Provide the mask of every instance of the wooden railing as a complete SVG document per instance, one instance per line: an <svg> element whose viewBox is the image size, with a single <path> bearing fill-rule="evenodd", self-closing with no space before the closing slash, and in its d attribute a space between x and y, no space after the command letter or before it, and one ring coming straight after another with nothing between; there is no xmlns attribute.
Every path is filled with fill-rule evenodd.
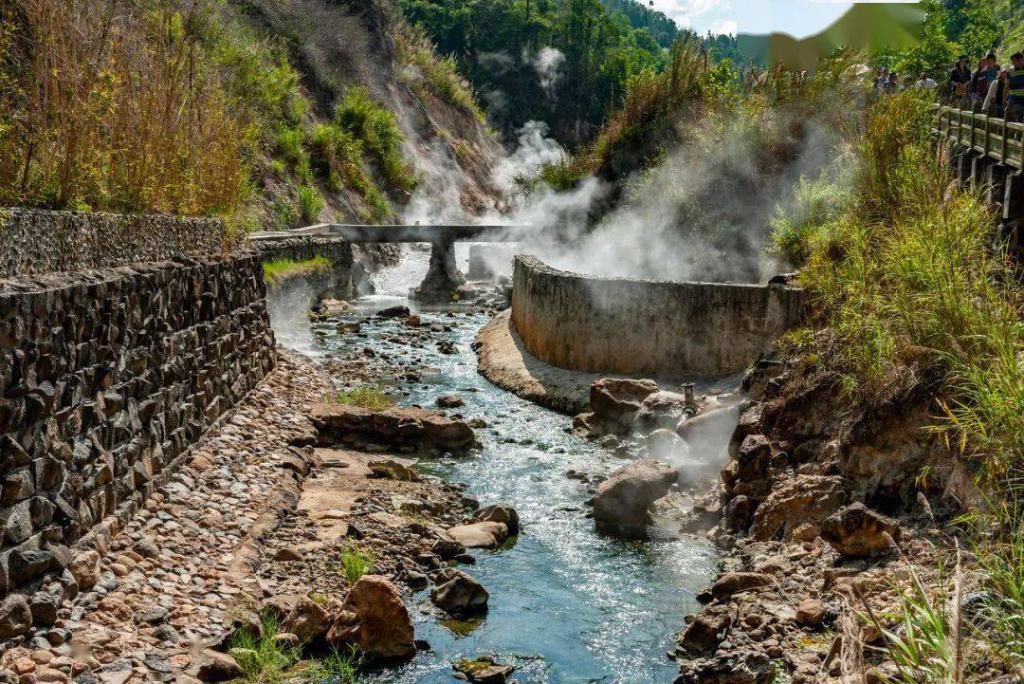
<svg viewBox="0 0 1024 684"><path fill-rule="evenodd" d="M937 113L936 122L933 132L944 138L953 140L978 152L1007 165L1020 169L1024 168L1024 124L1020 123L1007 122L1003 119L947 106L940 106Z"/></svg>

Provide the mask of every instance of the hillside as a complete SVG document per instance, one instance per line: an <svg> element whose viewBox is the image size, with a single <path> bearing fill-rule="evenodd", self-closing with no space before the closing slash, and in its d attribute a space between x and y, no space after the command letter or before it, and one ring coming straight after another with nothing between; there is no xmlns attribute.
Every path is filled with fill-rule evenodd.
<svg viewBox="0 0 1024 684"><path fill-rule="evenodd" d="M283 228L321 220L380 222L398 219L418 196L442 197L471 213L491 208L499 195L489 182L489 167L500 152L469 90L450 62L437 57L427 41L392 12L386 1L360 0L332 3L274 1L172 3L30 0L1 4L0 44L5 48L0 71L0 203L83 210L142 211L222 215L243 228Z"/></svg>

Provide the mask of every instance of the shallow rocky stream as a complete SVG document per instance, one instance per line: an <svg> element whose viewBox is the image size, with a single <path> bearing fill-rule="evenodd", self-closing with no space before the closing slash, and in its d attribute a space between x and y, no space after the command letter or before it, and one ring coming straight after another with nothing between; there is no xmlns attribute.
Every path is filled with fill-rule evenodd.
<svg viewBox="0 0 1024 684"><path fill-rule="evenodd" d="M392 379L402 404L433 407L438 395L457 392L466 404L456 411L467 418L482 418L488 426L476 430L482 447L469 456L420 460L420 470L468 485L466 493L485 503L508 503L518 511L524 530L514 543L496 551L476 551L477 564L464 568L490 591L490 611L477 623L444 624L417 607L427 600L425 590L409 600L417 635L432 647L399 670L379 674L375 682L452 682L452 660L489 654L516 666L516 682L671 682L677 674L677 664L666 656L686 614L698 608L693 595L712 579L718 558L710 544L694 539L637 543L622 542L597 536L585 502L591 495L586 483L565 474L572 469L598 480L624 461L569 432L570 418L529 403L488 383L476 371L476 357L470 347L476 331L490 319L484 312L420 309L423 325L442 324L448 329L435 335L441 345L414 346L401 339L406 328L398 319L366 318L366 312L397 304L416 306L397 294L418 277L423 259L412 259L380 280L388 294L361 299L342 319L363 321L360 335L337 333L337 320L313 324L312 333L279 329L278 340L324 361L368 347L400 376L400 365L440 369L439 377L428 383ZM454 344L454 353L442 353L443 341Z"/></svg>

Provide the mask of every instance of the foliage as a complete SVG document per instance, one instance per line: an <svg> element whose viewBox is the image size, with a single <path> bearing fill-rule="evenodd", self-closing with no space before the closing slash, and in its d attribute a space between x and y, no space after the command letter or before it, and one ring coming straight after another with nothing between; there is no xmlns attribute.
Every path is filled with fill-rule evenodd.
<svg viewBox="0 0 1024 684"><path fill-rule="evenodd" d="M454 58L439 56L421 28L398 23L395 30L394 37L397 60L406 67L400 74L406 82L423 100L433 94L441 97L450 103L472 115L481 123L485 120L470 86L460 74Z"/></svg>
<svg viewBox="0 0 1024 684"><path fill-rule="evenodd" d="M298 195L300 212L303 220L309 223L316 221L325 204L325 202L316 187L309 185L298 188Z"/></svg>
<svg viewBox="0 0 1024 684"><path fill-rule="evenodd" d="M341 564L340 570L350 584L354 584L357 581L364 575L372 572L375 562L375 557L372 550L353 544L351 544L342 549L340 558Z"/></svg>
<svg viewBox="0 0 1024 684"><path fill-rule="evenodd" d="M275 260L263 263L264 280L266 284L271 285L292 277L307 275L330 268L330 262L326 257L317 256L309 260L299 261L288 259Z"/></svg>
<svg viewBox="0 0 1024 684"><path fill-rule="evenodd" d="M285 671L299 659L301 651L299 647L290 645L274 638L281 630L276 618L269 612L262 615L262 636L256 636L245 630L238 631L232 635L229 645L229 651L236 649L243 649L248 657L237 657L237 661L244 674L244 681L256 684L275 684L286 680Z"/></svg>
<svg viewBox="0 0 1024 684"><path fill-rule="evenodd" d="M341 129L350 133L353 137L362 141L370 152L374 154L381 166L384 175L391 186L410 192L415 188L416 183L412 167L403 161L400 148L405 139L394 113L373 101L366 89L359 87L350 87L335 110L334 121Z"/></svg>
<svg viewBox="0 0 1024 684"><path fill-rule="evenodd" d="M779 206L771 222L773 245L773 250L786 258L789 263L795 266L803 266L809 255L809 237L821 226L827 224L836 219L847 207L850 197L844 179L833 179L828 173L824 173L813 182L802 176L794 191L791 206L785 207Z"/></svg>
<svg viewBox="0 0 1024 684"><path fill-rule="evenodd" d="M196 2L181 12L170 3L155 2L27 0L0 8L0 203L134 211L146 210L196 214L232 211L242 200L248 187L246 160L252 142L245 119L230 109L223 77L200 41L211 20L208 3Z"/></svg>
<svg viewBox="0 0 1024 684"><path fill-rule="evenodd" d="M332 684L355 684L360 680L359 669L363 659L354 645L348 649L344 650L332 649L326 656L316 659L301 674L301 679L305 681L328 682Z"/></svg>
<svg viewBox="0 0 1024 684"><path fill-rule="evenodd" d="M995 647L997 655L1015 667L1024 661L1024 527L1019 506L1004 504L995 509L999 518L1003 520L1007 533L978 545L979 564L983 570L985 593L979 621L980 631L986 635L987 641Z"/></svg>
<svg viewBox="0 0 1024 684"><path fill-rule="evenodd" d="M394 405L394 401L385 390L378 386L372 385L362 385L351 390L340 392L334 395L333 400L336 403L355 406L377 411L387 409Z"/></svg>

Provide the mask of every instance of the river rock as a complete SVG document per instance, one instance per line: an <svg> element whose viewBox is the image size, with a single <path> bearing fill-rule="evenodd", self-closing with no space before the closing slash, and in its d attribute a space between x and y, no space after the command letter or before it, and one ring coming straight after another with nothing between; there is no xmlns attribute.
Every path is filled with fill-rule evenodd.
<svg viewBox="0 0 1024 684"><path fill-rule="evenodd" d="M501 545L509 536L509 529L504 523L484 521L454 527L447 530L447 535L467 548L495 548Z"/></svg>
<svg viewBox="0 0 1024 684"><path fill-rule="evenodd" d="M821 526L821 535L837 552L846 557L860 558L890 551L892 546L890 539L897 542L900 537L900 529L897 522L866 507L863 503L857 502L846 507L827 518Z"/></svg>
<svg viewBox="0 0 1024 684"><path fill-rule="evenodd" d="M702 611L696 615L679 636L679 645L681 649L691 655L713 652L724 637L732 621L729 610L723 606L716 606L715 608Z"/></svg>
<svg viewBox="0 0 1024 684"><path fill-rule="evenodd" d="M504 684L509 676L514 670L513 666L499 664L493 657L483 656L472 660L464 659L453 662L452 667L456 677L477 684Z"/></svg>
<svg viewBox="0 0 1024 684"><path fill-rule="evenodd" d="M451 409L460 407L464 405L464 400L458 394L452 393L439 396L436 400L437 407Z"/></svg>
<svg viewBox="0 0 1024 684"><path fill-rule="evenodd" d="M351 310L352 306L348 301L326 298L320 301L319 312L325 315L334 315L346 312Z"/></svg>
<svg viewBox="0 0 1024 684"><path fill-rule="evenodd" d="M195 677L203 682L221 682L234 680L242 677L244 673L239 665L230 655L207 649L200 654L195 667Z"/></svg>
<svg viewBox="0 0 1024 684"><path fill-rule="evenodd" d="M644 459L618 469L599 485L594 500L594 519L598 530L603 533L628 538L644 538L649 522L648 511L652 503L666 494L677 479L676 470L667 464L653 459Z"/></svg>
<svg viewBox="0 0 1024 684"><path fill-rule="evenodd" d="M397 587L385 577L374 575L364 575L351 588L344 601L340 615L327 633L327 641L332 647L340 648L351 644L357 646L367 659L379 661L403 661L411 659L416 652L412 622Z"/></svg>
<svg viewBox="0 0 1024 684"><path fill-rule="evenodd" d="M743 649L730 651L713 657L690 660L681 663L680 676L675 680L677 684L767 684L775 674L773 663L767 654L760 650L752 649Z"/></svg>
<svg viewBox="0 0 1024 684"><path fill-rule="evenodd" d="M372 478L395 480L407 482L420 482L421 478L418 472L412 468L399 462L390 459L385 461L375 461L368 463Z"/></svg>
<svg viewBox="0 0 1024 684"><path fill-rule="evenodd" d="M25 596L18 594L9 594L0 604L0 640L13 638L22 635L32 627L32 615L29 603Z"/></svg>
<svg viewBox="0 0 1024 684"><path fill-rule="evenodd" d="M646 397L658 391L658 385L653 380L639 380L619 378L602 378L593 383L590 389L590 408L593 415L593 422L610 432L624 434L629 432L635 415Z"/></svg>
<svg viewBox="0 0 1024 684"><path fill-rule="evenodd" d="M482 521L497 522L505 524L511 537L519 534L520 530L520 526L519 517L516 511L510 506L499 504L484 507L476 511L473 516L473 520Z"/></svg>
<svg viewBox="0 0 1024 684"><path fill-rule="evenodd" d="M737 593L765 586L771 583L771 578L765 574L750 572L727 572L715 581L711 588L711 592L715 599L722 600L728 598Z"/></svg>
<svg viewBox="0 0 1024 684"><path fill-rule="evenodd" d="M646 433L661 429L665 429L674 431L687 414L693 412L693 407L689 407L685 395L668 391L657 391L645 397L635 414L633 422L635 431Z"/></svg>
<svg viewBox="0 0 1024 684"><path fill-rule="evenodd" d="M435 585L430 594L431 601L438 607L452 615L465 615L486 611L489 598L489 593L476 579L463 571L452 568L447 568L438 572L435 578Z"/></svg>
<svg viewBox="0 0 1024 684"><path fill-rule="evenodd" d="M436 447L456 450L471 446L475 441L475 433L464 421L445 417L439 413L419 408L403 408L397 407L376 411L355 406L327 403L314 406L311 416L318 433L319 444L323 446L333 446L341 442L361 439L394 447Z"/></svg>
<svg viewBox="0 0 1024 684"><path fill-rule="evenodd" d="M825 608L823 604L820 600L808 597L801 601L796 610L796 618L798 623L805 626L814 627L818 626L823 622L825 615Z"/></svg>
<svg viewBox="0 0 1024 684"><path fill-rule="evenodd" d="M774 539L781 534L783 538L789 538L794 529L804 523L819 523L845 503L847 495L843 479L837 476L805 475L795 477L775 487L763 502L757 507L750 530L753 537L762 540Z"/></svg>
<svg viewBox="0 0 1024 684"><path fill-rule="evenodd" d="M377 316L381 318L406 318L410 316L410 311L408 307L403 305L396 305L398 306L388 307L377 312Z"/></svg>

